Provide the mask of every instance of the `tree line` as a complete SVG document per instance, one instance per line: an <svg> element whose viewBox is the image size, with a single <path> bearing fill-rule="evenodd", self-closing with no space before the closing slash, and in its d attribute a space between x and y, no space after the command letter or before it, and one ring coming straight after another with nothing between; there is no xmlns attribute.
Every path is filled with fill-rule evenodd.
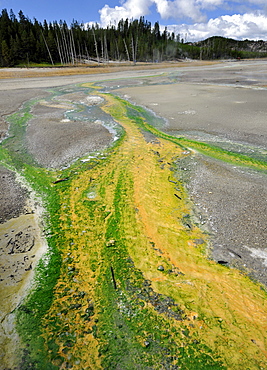
<svg viewBox="0 0 267 370"><path fill-rule="evenodd" d="M250 40L235 40L230 38L226 38L217 36L213 36L205 40L193 44L200 49L200 58L205 59L217 59L236 58L240 59L247 58L254 58L267 57L267 42L262 40L256 40L258 41Z"/></svg>
<svg viewBox="0 0 267 370"><path fill-rule="evenodd" d="M46 19L42 24L35 19L31 21L20 11L17 18L11 10L9 15L6 9L3 9L0 18L0 55L2 67L33 63L65 64L75 64L89 60L93 60L99 63L106 62L110 60L123 61L160 61L170 59L177 57L176 46L174 40L174 34L170 35L166 29L160 33L160 27L157 21L152 28L151 23L147 21L142 17L138 20L121 20L117 26L110 26L103 28L97 24L89 25L80 24L74 20L69 27L65 21L53 22L47 23Z"/></svg>
<svg viewBox="0 0 267 370"><path fill-rule="evenodd" d="M119 21L117 25L113 25L103 28L96 24L86 25L73 20L70 26L64 21L45 22L41 23L36 19L31 20L20 11L17 18L11 10L8 14L7 9L3 9L0 16L0 66L5 67L46 63L52 65L71 65L93 61L100 63L112 61L147 62L159 62L181 58L208 59L232 57L243 57L240 45L229 45L228 39L218 38L200 43L184 43L180 36L169 32L166 27L161 33L159 22L153 24L142 17L136 21L127 19ZM267 56L261 51L256 51L257 56Z"/></svg>

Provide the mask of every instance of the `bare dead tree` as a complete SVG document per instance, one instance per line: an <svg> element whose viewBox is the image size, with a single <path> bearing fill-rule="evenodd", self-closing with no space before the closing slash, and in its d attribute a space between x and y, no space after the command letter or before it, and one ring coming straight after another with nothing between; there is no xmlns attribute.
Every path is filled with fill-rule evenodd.
<svg viewBox="0 0 267 370"><path fill-rule="evenodd" d="M101 57L103 61L104 58L104 45L102 37L101 38L100 40L101 44Z"/></svg>
<svg viewBox="0 0 267 370"><path fill-rule="evenodd" d="M136 64L137 51L138 43L138 36L136 36L135 44L134 42L133 35L132 37L132 45L131 43L132 53L133 63Z"/></svg>
<svg viewBox="0 0 267 370"><path fill-rule="evenodd" d="M94 39L95 49L98 62L98 65L100 61L99 58L98 48L95 34L94 29L92 26L92 31Z"/></svg>
<svg viewBox="0 0 267 370"><path fill-rule="evenodd" d="M125 39L123 39L124 44L126 51L128 61L130 62L130 58L129 53Z"/></svg>
<svg viewBox="0 0 267 370"><path fill-rule="evenodd" d="M54 65L54 64L51 53L50 52L49 48L43 33L42 30L41 31L44 41L45 44L50 58L52 65Z"/></svg>
<svg viewBox="0 0 267 370"><path fill-rule="evenodd" d="M137 57L138 43L138 35L136 36L135 49L135 61L137 61Z"/></svg>
<svg viewBox="0 0 267 370"><path fill-rule="evenodd" d="M107 44L106 32L104 35L104 57L108 64L109 60L109 58Z"/></svg>
<svg viewBox="0 0 267 370"><path fill-rule="evenodd" d="M74 40L73 34L73 30L71 27L70 32L70 36L71 42L70 42L72 50L73 60L73 65L74 63L74 62L77 58L77 54L76 52Z"/></svg>
<svg viewBox="0 0 267 370"><path fill-rule="evenodd" d="M120 60L121 59L120 56L118 45L118 43L116 39L114 40L115 42L117 54L117 59Z"/></svg>
<svg viewBox="0 0 267 370"><path fill-rule="evenodd" d="M86 44L84 41L86 54L87 56L88 61L90 57L89 54L88 49Z"/></svg>
<svg viewBox="0 0 267 370"><path fill-rule="evenodd" d="M62 56L61 49L58 36L57 31L56 33L56 42L59 55L61 64L62 65L64 64Z"/></svg>
<svg viewBox="0 0 267 370"><path fill-rule="evenodd" d="M61 28L62 45L65 57L66 64L70 63L70 52L68 48L68 45L66 40L65 33L63 28Z"/></svg>

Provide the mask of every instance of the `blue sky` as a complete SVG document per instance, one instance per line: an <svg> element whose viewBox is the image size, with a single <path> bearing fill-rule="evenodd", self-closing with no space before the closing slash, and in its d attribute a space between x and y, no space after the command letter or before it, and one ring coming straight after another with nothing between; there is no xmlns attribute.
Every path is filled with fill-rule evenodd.
<svg viewBox="0 0 267 370"><path fill-rule="evenodd" d="M210 36L218 35L240 39L262 39L267 40L267 0L235 0L231 1L227 0L80 0L76 1L70 0L0 0L0 5L1 9L6 8L9 12L11 8L17 17L19 10L31 19L35 18L42 23L45 18L48 22L56 20L66 20L69 24L74 19L80 22L97 22L103 26L116 23L122 18L138 18L142 15L153 24L157 20L163 28L167 26L170 32L175 31L188 41L193 41L203 39Z"/></svg>
<svg viewBox="0 0 267 370"><path fill-rule="evenodd" d="M97 21L99 22L99 15L98 11L106 4L110 4L110 6L115 6L119 2L115 0L110 1L100 0L60 0L0 0L1 8L12 9L16 16L21 9L26 17L27 16L31 19L35 18L42 23L45 18L48 21L61 20L59 19L65 20L69 23L74 19L80 22Z"/></svg>

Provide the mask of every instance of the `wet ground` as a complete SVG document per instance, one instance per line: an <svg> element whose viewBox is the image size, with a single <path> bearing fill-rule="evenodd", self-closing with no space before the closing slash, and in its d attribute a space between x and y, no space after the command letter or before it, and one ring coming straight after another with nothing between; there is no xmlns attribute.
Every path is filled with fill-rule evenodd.
<svg viewBox="0 0 267 370"><path fill-rule="evenodd" d="M256 159L267 160L267 129L266 122L267 110L266 103L267 63L260 61L248 62L226 63L222 66L204 67L198 70L185 70L171 73L170 84L163 84L158 89L154 86L130 87L117 90L120 95L150 109L165 119L164 131L172 135L181 136L215 145L233 152L249 155ZM180 176L185 179L190 196L196 207L197 219L210 234L210 253L212 258L228 265L237 266L254 278L267 285L267 246L266 242L267 232L266 214L267 210L267 174L229 165L196 153L187 163L178 163Z"/></svg>
<svg viewBox="0 0 267 370"><path fill-rule="evenodd" d="M69 93L70 88L66 91L55 92L56 95L50 100L43 100L33 107L31 111L33 117L28 124L26 132L26 144L27 150L33 157L38 164L47 168L59 168L83 156L87 153L100 151L107 147L113 140L111 135L107 128L103 125L104 121L108 121L108 117L102 118L103 114L98 106L102 101L101 99L91 102L87 96L87 90L73 93Z"/></svg>
<svg viewBox="0 0 267 370"><path fill-rule="evenodd" d="M49 96L51 87L58 90L53 99L42 100L32 108L33 118L28 125L25 143L29 152L40 165L53 168L64 165L87 152L101 150L112 141L112 134L102 124L108 117L97 118L100 111L86 110L86 91L72 87L58 88L74 83L103 81L98 84L106 91L111 91L151 110L164 119L165 124L160 128L168 133L210 143L235 152L247 154L257 159L266 159L267 153L266 99L267 95L267 61L239 61L199 67L192 66L157 70L143 70L93 75L65 76L41 78L15 79L2 80L0 91L1 99L2 137L6 136L8 125L3 118L18 109L24 101L37 97L41 99ZM236 168L196 154L188 168L188 189L211 234L213 257L218 260L225 260L253 270L252 274L266 284L267 280L264 263L266 231L265 221L266 207L266 175ZM7 169L1 168L2 183L1 202L0 206L2 222L22 212L26 200L25 191L15 182L15 178ZM81 106L78 118L74 116ZM13 200L17 193L17 201ZM229 249L237 252L233 254Z"/></svg>
<svg viewBox="0 0 267 370"><path fill-rule="evenodd" d="M258 159L266 159L267 153L266 99L267 95L267 61L225 62L218 65L197 67L191 66L179 68L109 73L89 76L85 75L74 76L2 80L0 91L1 99L1 136L6 136L8 125L3 118L18 109L23 102L36 97L43 98L49 96L48 88L56 88L61 85L65 86L71 83L105 81L100 83L105 91L113 91L128 99L146 107L165 119L165 124L162 129L171 134L211 143L230 150L251 155ZM216 161L196 155L188 180L188 188L194 201L203 215L208 214L207 219L213 242L213 258L230 261L236 259L236 255L229 253L229 249L237 250L237 254L248 256L241 264L251 267L247 260L253 254L253 262L256 255L264 256L266 228L265 229L266 191L266 179L264 174L255 174L244 170L236 169ZM31 154L40 165L53 168L63 165L87 152L101 150L112 141L112 134L100 123L107 118L98 120L96 110L91 118L91 111L85 111L76 121L75 116L67 117L66 111L75 111L86 99L86 93L67 88L51 100L43 100L32 108L33 117L28 126L25 144ZM22 211L25 203L25 190L21 189L7 169L1 168L2 179L1 206L2 223ZM256 275L265 274L264 258L257 258L261 272L256 274L257 266L253 268ZM233 212L236 216L228 223L228 215ZM14 203L15 192L18 201ZM260 280L266 283L266 276ZM226 185L221 179L227 179ZM209 194L207 200L204 194Z"/></svg>
<svg viewBox="0 0 267 370"><path fill-rule="evenodd" d="M110 91L147 108L163 118L162 122L156 121L163 131L178 136L182 136L216 145L240 153L248 154L257 159L266 160L267 148L266 107L267 89L267 61L250 61L248 62L225 62L220 65L197 67L186 67L158 70L135 71L93 75L2 80L0 88L1 129L1 139L8 135L8 124L5 116L18 110L23 103L33 98L40 100L31 110L33 117L29 122L26 133L21 143L37 164L48 168L57 169L86 154L101 150L112 142L114 138L113 123L96 108L101 101L87 101L86 90L73 86L78 83L98 82L104 91ZM210 234L210 256L216 260L239 268L267 286L267 247L266 243L267 229L266 221L267 205L267 182L266 174L230 165L195 153L190 159L178 163L178 176L185 181L189 194L195 206L195 220ZM24 294L19 282L28 276L28 283L31 276L32 270L44 247L41 234L39 213L34 203L28 203L31 196L29 190L19 181L11 170L0 166L1 190L0 200L2 292L8 293L5 286L17 287L16 298L7 310L13 310ZM8 323L4 320L2 325L7 328Z"/></svg>

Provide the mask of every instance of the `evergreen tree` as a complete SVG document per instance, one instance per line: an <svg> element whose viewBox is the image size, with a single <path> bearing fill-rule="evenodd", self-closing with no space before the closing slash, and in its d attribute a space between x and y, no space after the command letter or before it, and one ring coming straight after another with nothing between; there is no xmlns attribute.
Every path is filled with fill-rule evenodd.
<svg viewBox="0 0 267 370"><path fill-rule="evenodd" d="M98 24L86 27L74 19L69 27L65 21L49 23L44 19L43 25L35 19L31 21L20 11L17 19L12 10L8 13L4 8L0 15L0 66L4 67L22 64L27 65L31 63L74 64L93 60L99 63L107 63L111 60L138 62L157 62L187 57L198 59L236 58L249 57L267 57L267 43L261 40L257 42L246 41L237 41L220 37L213 37L198 43L188 43L181 39L179 34L169 33L166 27L161 34L159 22L155 22L154 27L142 17L138 20L121 19L116 27L112 25L102 29Z"/></svg>

